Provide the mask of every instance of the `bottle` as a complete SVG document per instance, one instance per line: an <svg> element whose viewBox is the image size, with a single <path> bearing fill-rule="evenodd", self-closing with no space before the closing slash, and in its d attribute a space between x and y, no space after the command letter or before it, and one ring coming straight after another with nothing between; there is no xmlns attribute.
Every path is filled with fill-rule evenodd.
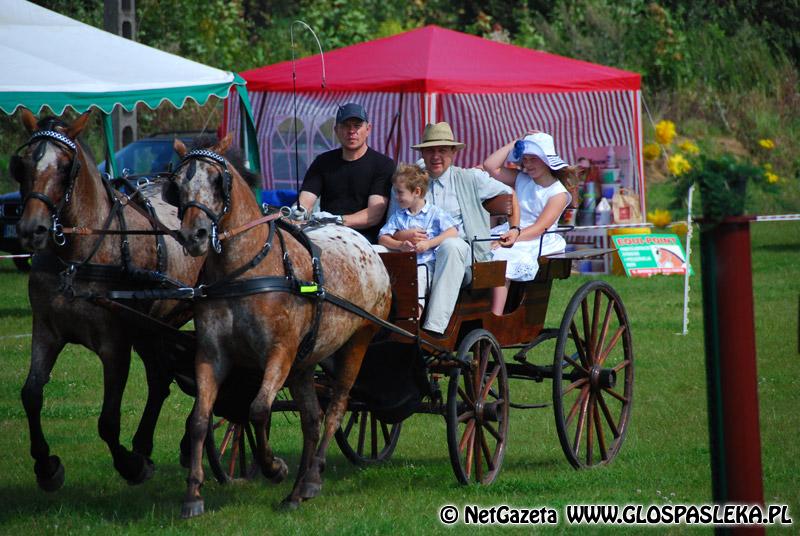
<svg viewBox="0 0 800 536"><path fill-rule="evenodd" d="M606 161L606 167L609 168L616 168L616 158L614 148L613 146L609 146L608 149Z"/></svg>
<svg viewBox="0 0 800 536"><path fill-rule="evenodd" d="M598 204L596 208L595 215L595 225L607 225L611 224L611 206L606 198L602 198Z"/></svg>

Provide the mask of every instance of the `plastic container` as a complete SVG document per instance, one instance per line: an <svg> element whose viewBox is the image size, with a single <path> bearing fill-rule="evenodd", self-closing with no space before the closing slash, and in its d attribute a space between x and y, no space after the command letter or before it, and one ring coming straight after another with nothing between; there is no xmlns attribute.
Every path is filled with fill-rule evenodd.
<svg viewBox="0 0 800 536"><path fill-rule="evenodd" d="M632 234L651 234L651 231L649 227L631 227L627 228L608 229L608 236ZM612 261L611 264L611 273L617 275L624 275L625 271L620 260L618 253L615 251L611 256ZM609 237L609 247L614 247L613 242Z"/></svg>
<svg viewBox="0 0 800 536"><path fill-rule="evenodd" d="M595 225L610 225L612 217L611 214L611 206L606 198L602 198L598 204L595 213Z"/></svg>
<svg viewBox="0 0 800 536"><path fill-rule="evenodd" d="M612 183L604 183L601 187L602 197L610 200L613 199L614 194L618 192L621 186L619 182Z"/></svg>
<svg viewBox="0 0 800 536"><path fill-rule="evenodd" d="M617 182L619 178L621 172L620 168L607 168L602 170L601 175L602 181L604 184Z"/></svg>
<svg viewBox="0 0 800 536"><path fill-rule="evenodd" d="M577 211L577 226L591 226L595 225L595 213L594 209L590 210L581 209Z"/></svg>

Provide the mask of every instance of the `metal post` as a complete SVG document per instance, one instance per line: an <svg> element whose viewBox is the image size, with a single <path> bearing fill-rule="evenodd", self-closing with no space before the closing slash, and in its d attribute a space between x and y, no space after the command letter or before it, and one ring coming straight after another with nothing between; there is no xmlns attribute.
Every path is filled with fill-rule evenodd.
<svg viewBox="0 0 800 536"><path fill-rule="evenodd" d="M730 503L763 504L763 491L757 381L749 223L753 217L732 217L713 227L706 225L701 230L702 270L704 322L713 494L714 503ZM764 534L764 526L716 527L716 534Z"/></svg>
<svg viewBox="0 0 800 536"><path fill-rule="evenodd" d="M104 30L136 42L136 19L135 0L104 0ZM113 133L115 142L113 150L117 151L134 141L138 138L137 129L137 117L136 110L127 111L118 106L112 112Z"/></svg>

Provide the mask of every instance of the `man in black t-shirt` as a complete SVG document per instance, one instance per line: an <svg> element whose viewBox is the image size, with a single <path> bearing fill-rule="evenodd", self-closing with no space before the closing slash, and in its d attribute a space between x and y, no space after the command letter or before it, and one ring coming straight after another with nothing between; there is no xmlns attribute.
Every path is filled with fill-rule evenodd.
<svg viewBox="0 0 800 536"><path fill-rule="evenodd" d="M393 160L367 146L367 141L371 128L366 112L360 104L349 103L339 108L336 118L335 133L341 144L341 148L320 154L312 163L305 176L299 198L299 204L310 212L316 200L320 198L320 210L329 213L341 223L358 231L374 244L377 240L377 234L384 220L391 189L391 179L395 169Z"/></svg>

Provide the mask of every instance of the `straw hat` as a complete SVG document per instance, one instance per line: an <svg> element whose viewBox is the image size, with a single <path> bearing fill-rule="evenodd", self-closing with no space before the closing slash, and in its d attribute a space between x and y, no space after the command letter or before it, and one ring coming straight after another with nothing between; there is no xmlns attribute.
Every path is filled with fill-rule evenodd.
<svg viewBox="0 0 800 536"><path fill-rule="evenodd" d="M519 163L523 155L534 155L547 164L551 170L558 170L568 166L556 153L552 136L542 132L537 133L526 136L522 139L515 142L514 146L509 152L507 160L514 163Z"/></svg>
<svg viewBox="0 0 800 536"><path fill-rule="evenodd" d="M452 146L458 149L463 148L466 144L455 141L451 127L446 121L434 124L427 124L424 130L421 143L412 146L413 149L419 150L426 147L445 146Z"/></svg>

